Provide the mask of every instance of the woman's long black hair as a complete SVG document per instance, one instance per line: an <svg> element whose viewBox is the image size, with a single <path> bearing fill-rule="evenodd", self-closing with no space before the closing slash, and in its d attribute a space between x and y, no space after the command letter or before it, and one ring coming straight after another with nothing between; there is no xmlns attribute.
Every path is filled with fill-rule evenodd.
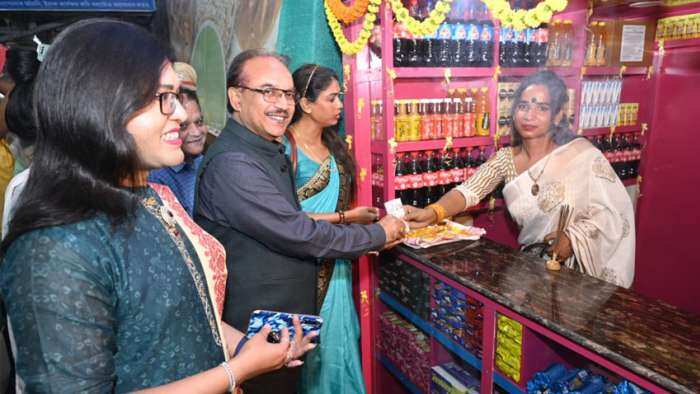
<svg viewBox="0 0 700 394"><path fill-rule="evenodd" d="M50 48L41 66L35 82L34 99L34 113L37 124L37 145L30 175L1 249L5 252L13 241L23 234L41 228L77 222L103 213L115 224L127 221L134 213L139 199L132 188L124 188L124 184L138 185L139 179L139 163L134 140L126 128L127 122L153 102L160 82L161 69L171 60L169 54L147 31L130 23L101 19L89 19L74 24L60 34Z"/></svg>
<svg viewBox="0 0 700 394"><path fill-rule="evenodd" d="M6 64L5 69L10 78L14 81L15 85L9 95L7 105L5 111L5 117L8 129L18 137L23 147L29 146L35 143L36 139L36 129L33 110L33 98L34 80L38 72L40 64L37 58L36 51L22 47L10 47L6 54Z"/></svg>
<svg viewBox="0 0 700 394"><path fill-rule="evenodd" d="M302 97L311 102L315 102L321 93L330 86L333 81L339 82L338 76L332 69L314 64L305 64L298 68L293 74L294 85L296 90L300 96L296 103L295 110L291 123L294 123L300 119L303 113L300 103ZM340 180L346 185L349 185L349 190L350 196L354 196L357 187L355 178L356 174L356 164L354 158L350 153L347 144L338 134L336 126L324 128L322 134L322 142L329 150L336 160L345 170L345 179Z"/></svg>
<svg viewBox="0 0 700 394"><path fill-rule="evenodd" d="M515 119L516 108L522 97L523 91L530 86L535 85L545 86L549 92L550 98L550 110L553 119L564 108L569 101L566 84L556 74L548 70L537 72L526 77L520 84L514 94L513 105L511 112L511 119ZM557 124L552 123L549 134L556 145L564 145L577 137L570 128L570 124L567 116L563 116L560 122ZM515 122L513 122L511 133L511 146L518 146L522 144L522 139L519 133L515 128Z"/></svg>

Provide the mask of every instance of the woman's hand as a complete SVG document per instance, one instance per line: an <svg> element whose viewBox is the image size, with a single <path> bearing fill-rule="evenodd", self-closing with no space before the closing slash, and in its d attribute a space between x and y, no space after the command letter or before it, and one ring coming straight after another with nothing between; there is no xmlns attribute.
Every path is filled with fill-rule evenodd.
<svg viewBox="0 0 700 394"><path fill-rule="evenodd" d="M551 256L556 253L558 261L564 261L573 255L573 251L570 239L568 237L565 233L562 233L559 242L555 250L555 245L550 246L546 252ZM544 242L553 242L556 238L556 232L552 232L544 237Z"/></svg>
<svg viewBox="0 0 700 394"><path fill-rule="evenodd" d="M423 209L408 205L404 205L404 210L406 213L404 219L412 229L422 228L434 223L437 220L435 211L431 209Z"/></svg>
<svg viewBox="0 0 700 394"><path fill-rule="evenodd" d="M378 219L379 213L378 208L361 206L349 210L345 212L345 219L347 223L368 224L374 223Z"/></svg>
<svg viewBox="0 0 700 394"><path fill-rule="evenodd" d="M291 348L288 329L283 328L280 343L269 343L267 339L271 330L270 326L266 325L244 345L236 357L229 361L237 381L242 382L251 378L267 372L281 368L285 363L289 362L288 355Z"/></svg>
<svg viewBox="0 0 700 394"><path fill-rule="evenodd" d="M317 337L320 333L318 332L312 332L304 336L300 335L295 335L295 338L291 345L287 355L287 361L285 365L289 368L301 366L304 362L298 359L309 351L315 348L316 344L312 343L313 338ZM303 331L298 316L294 314L293 322L296 333L302 333Z"/></svg>

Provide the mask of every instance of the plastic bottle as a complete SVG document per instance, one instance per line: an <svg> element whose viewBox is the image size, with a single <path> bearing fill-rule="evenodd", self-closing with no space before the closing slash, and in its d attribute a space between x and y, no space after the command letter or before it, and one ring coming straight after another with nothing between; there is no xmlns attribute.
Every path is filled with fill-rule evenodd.
<svg viewBox="0 0 700 394"><path fill-rule="evenodd" d="M424 191L423 193L425 206L436 202L438 198L438 192L437 188L438 184L438 170L435 156L432 151L428 151L425 160L424 170L422 175L423 181Z"/></svg>
<svg viewBox="0 0 700 394"><path fill-rule="evenodd" d="M484 67L490 67L493 62L493 44L494 28L493 24L490 19L486 17L481 21L480 42L479 40L480 48L479 53L480 57L479 58L478 65ZM485 8L485 4L483 7Z"/></svg>
<svg viewBox="0 0 700 394"><path fill-rule="evenodd" d="M442 109L442 103L440 99L431 99L432 111L432 127L433 125L432 139L438 139L442 138L443 132L443 117L444 113Z"/></svg>
<svg viewBox="0 0 700 394"><path fill-rule="evenodd" d="M448 192L451 188L452 180L452 173L453 165L452 152L450 148L442 153L440 163L441 163L439 176L438 180L439 188L439 193L441 197Z"/></svg>
<svg viewBox="0 0 700 394"><path fill-rule="evenodd" d="M510 40L510 34L511 29L507 27L502 26L500 27L499 44L499 65L503 67L510 67L509 58L507 54L507 44Z"/></svg>
<svg viewBox="0 0 700 394"><path fill-rule="evenodd" d="M418 152L411 152L409 166L409 186L411 191L409 195L409 204L415 206L422 207L424 203L423 190L422 168L420 167L418 159Z"/></svg>
<svg viewBox="0 0 700 394"><path fill-rule="evenodd" d="M464 104L463 100L459 97L452 98L455 103L455 123L453 131L453 137L458 138L464 137L464 118L465 120Z"/></svg>
<svg viewBox="0 0 700 394"><path fill-rule="evenodd" d="M396 157L394 185L395 194L395 198L400 198L404 204L408 203L407 194L406 192L408 189L409 180L407 176L407 169L405 160L405 154L399 153Z"/></svg>
<svg viewBox="0 0 700 394"><path fill-rule="evenodd" d="M472 11L472 18L467 21L467 28L466 51L466 56L465 60L468 67L472 67L477 66L481 57L480 50L480 41L481 35L479 22L474 18L474 15Z"/></svg>
<svg viewBox="0 0 700 394"><path fill-rule="evenodd" d="M467 35L467 31L465 25L459 21L453 24L452 45L451 51L452 53L450 65L452 66L459 67L464 67L466 64L466 60L464 57L466 54L465 48Z"/></svg>
<svg viewBox="0 0 700 394"><path fill-rule="evenodd" d="M432 135L433 128L432 123L433 120L431 111L433 111L429 104L430 100L420 100L418 108L418 112L420 116L420 140L429 140L433 138Z"/></svg>
<svg viewBox="0 0 700 394"><path fill-rule="evenodd" d="M408 141L416 141L420 140L421 132L421 116L418 112L418 100L412 100L408 102L408 109L407 113L408 119Z"/></svg>
<svg viewBox="0 0 700 394"><path fill-rule="evenodd" d="M488 102L488 87L482 87L479 94L478 99L478 104L477 108L478 114L477 121L477 135L482 136L490 136L490 112Z"/></svg>
<svg viewBox="0 0 700 394"><path fill-rule="evenodd" d="M542 25L537 28L534 34L534 38L533 49L531 52L532 58L532 65L537 67L544 66L547 60L547 52L549 33L549 29L546 25Z"/></svg>
<svg viewBox="0 0 700 394"><path fill-rule="evenodd" d="M438 40L439 44L438 53L438 57L437 61L438 65L442 67L446 67L450 65L451 59L451 45L452 31L449 24L447 22L443 22L438 29Z"/></svg>
<svg viewBox="0 0 700 394"><path fill-rule="evenodd" d="M394 131L394 137L396 141L407 141L408 136L409 122L406 112L405 100L396 100L395 103Z"/></svg>

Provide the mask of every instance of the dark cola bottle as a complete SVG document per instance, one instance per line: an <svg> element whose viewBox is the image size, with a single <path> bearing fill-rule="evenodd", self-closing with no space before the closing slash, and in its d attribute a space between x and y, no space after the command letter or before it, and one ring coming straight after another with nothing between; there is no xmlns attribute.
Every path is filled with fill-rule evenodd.
<svg viewBox="0 0 700 394"><path fill-rule="evenodd" d="M485 12L481 24L480 39L479 43L480 47L479 53L480 57L478 65L484 67L488 67L492 66L493 58L493 49L494 45L493 41L494 33L494 25L488 18L488 16ZM486 9L485 5L482 6Z"/></svg>
<svg viewBox="0 0 700 394"><path fill-rule="evenodd" d="M426 206L436 202L439 198L438 193L438 170L436 161L436 157L432 151L428 151L425 158L425 162L422 175L424 188L424 202Z"/></svg>
<svg viewBox="0 0 700 394"><path fill-rule="evenodd" d="M409 169L410 189L409 199L409 204L418 207L423 207L424 205L422 170L419 164L418 157L418 152L412 152L410 156Z"/></svg>
<svg viewBox="0 0 700 394"><path fill-rule="evenodd" d="M395 161L395 175L394 182L395 198L400 198L403 203L408 203L407 195L408 183L407 163L406 163L404 154L397 154Z"/></svg>

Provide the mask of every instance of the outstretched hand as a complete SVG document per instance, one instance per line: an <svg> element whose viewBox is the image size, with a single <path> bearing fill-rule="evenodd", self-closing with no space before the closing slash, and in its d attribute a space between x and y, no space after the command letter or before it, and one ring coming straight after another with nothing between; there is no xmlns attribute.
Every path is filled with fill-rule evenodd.
<svg viewBox="0 0 700 394"><path fill-rule="evenodd" d="M403 219L406 221L411 229L416 229L428 226L436 221L436 216L435 212L431 209L423 209L408 205L404 205L404 210L406 214Z"/></svg>

